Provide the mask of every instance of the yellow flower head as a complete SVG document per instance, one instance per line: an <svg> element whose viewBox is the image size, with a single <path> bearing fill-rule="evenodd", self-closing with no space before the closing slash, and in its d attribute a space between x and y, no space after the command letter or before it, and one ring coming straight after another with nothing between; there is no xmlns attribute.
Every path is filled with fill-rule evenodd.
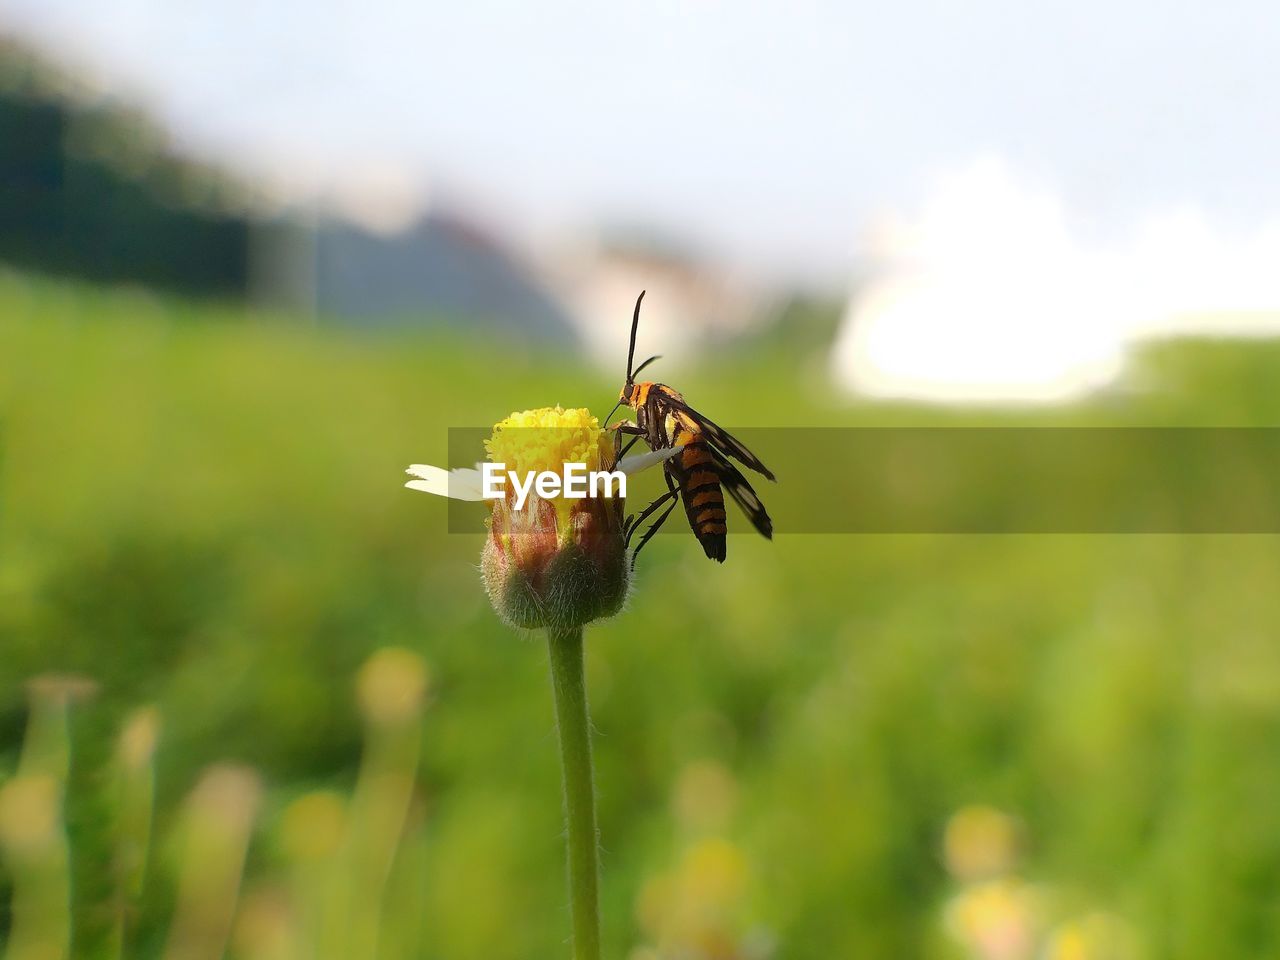
<svg viewBox="0 0 1280 960"><path fill-rule="evenodd" d="M495 425L492 436L484 443L491 461L507 463L508 469L521 473L550 470L558 472L565 463L585 463L588 470L597 470L612 460L612 441L595 416L584 408L564 409L557 405L553 408L542 408L513 413Z"/></svg>
<svg viewBox="0 0 1280 960"><path fill-rule="evenodd" d="M484 443L490 462L505 464L507 470L523 475L545 471L559 473L567 463L583 463L587 471L596 471L613 462L613 445L609 435L600 425L598 419L585 408L566 409L558 406L551 408L541 408L514 413L495 425L492 436ZM572 513L585 507L584 502L557 495L547 500L556 511L557 528L562 539L572 535Z"/></svg>
<svg viewBox="0 0 1280 960"><path fill-rule="evenodd" d="M623 528L624 503L621 498L532 497L517 511L510 496L493 502L482 566L487 590L495 609L506 622L523 627L577 626L616 613L624 601L631 581ZM613 463L612 438L586 409L564 409L558 406L514 413L497 424L486 446L490 459L519 474L544 471L562 472L565 463L584 463L589 472Z"/></svg>

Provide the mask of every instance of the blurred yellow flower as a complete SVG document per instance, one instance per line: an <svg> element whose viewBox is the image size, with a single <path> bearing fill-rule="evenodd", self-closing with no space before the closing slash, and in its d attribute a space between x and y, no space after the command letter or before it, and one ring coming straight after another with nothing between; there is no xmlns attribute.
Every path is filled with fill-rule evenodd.
<svg viewBox="0 0 1280 960"><path fill-rule="evenodd" d="M235 954L248 960L291 960L301 955L297 922L287 889L263 887L251 891L244 896L237 909L233 939Z"/></svg>
<svg viewBox="0 0 1280 960"><path fill-rule="evenodd" d="M11 855L20 856L42 849L54 840L60 826L61 806L61 786L54 777L42 774L15 777L0 787L0 842Z"/></svg>
<svg viewBox="0 0 1280 960"><path fill-rule="evenodd" d="M1140 953L1135 932L1123 919L1112 914L1098 911L1060 925L1050 934L1044 954L1044 960L1136 960Z"/></svg>
<svg viewBox="0 0 1280 960"><path fill-rule="evenodd" d="M401 647L386 647L375 652L359 670L356 680L357 701L362 713L370 723L383 726L392 726L412 721L417 718L422 708L429 682L426 664L418 654Z"/></svg>
<svg viewBox="0 0 1280 960"><path fill-rule="evenodd" d="M720 762L709 760L691 762L680 772L673 795L672 803L675 816L684 828L693 832L708 832L718 830L726 826L736 801L737 785L731 772Z"/></svg>
<svg viewBox="0 0 1280 960"><path fill-rule="evenodd" d="M27 686L32 697L52 702L67 704L85 700L97 693L98 685L95 680L81 675L50 673L37 676L28 681Z"/></svg>
<svg viewBox="0 0 1280 960"><path fill-rule="evenodd" d="M118 756L128 770L136 771L144 769L151 761L155 751L159 735L160 723L160 712L153 705L134 710L126 719L118 741Z"/></svg>
<svg viewBox="0 0 1280 960"><path fill-rule="evenodd" d="M744 893L748 876L747 864L744 856L734 844L722 839L708 839L695 844L687 852L681 865L681 873L687 892L694 892L709 905L724 908L734 905Z"/></svg>
<svg viewBox="0 0 1280 960"><path fill-rule="evenodd" d="M950 900L945 909L946 926L952 936L978 960L1023 960L1032 956L1039 929L1042 925L1040 897L1034 888L1020 880L1011 878L981 883L964 889Z"/></svg>
<svg viewBox="0 0 1280 960"><path fill-rule="evenodd" d="M282 815L280 826L280 842L285 855L293 861L311 863L321 861L335 854L342 843L346 825L346 803L343 797L334 791L323 790L307 793L290 803Z"/></svg>
<svg viewBox="0 0 1280 960"><path fill-rule="evenodd" d="M1019 826L1014 818L990 806L973 805L962 808L951 817L946 826L943 843L944 860L948 871L959 880L971 881L991 878L1012 870L1017 864L1019 849Z"/></svg>
<svg viewBox="0 0 1280 960"><path fill-rule="evenodd" d="M746 858L735 845L724 839L710 838L696 842L685 850L673 870L653 876L643 887L637 900L637 917L643 930L656 945L661 956L672 954L699 957L736 956L729 946L738 940L739 917L750 878Z"/></svg>

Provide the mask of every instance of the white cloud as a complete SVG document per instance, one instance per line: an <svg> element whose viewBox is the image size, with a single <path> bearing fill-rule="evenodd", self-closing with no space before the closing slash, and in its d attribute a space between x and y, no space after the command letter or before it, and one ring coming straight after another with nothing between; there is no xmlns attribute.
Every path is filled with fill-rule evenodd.
<svg viewBox="0 0 1280 960"><path fill-rule="evenodd" d="M1192 208L1144 218L1122 241L1093 242L1083 239L1063 201L1052 190L1029 183L1000 158L986 157L940 179L917 215L885 217L869 243L876 266L873 280L850 304L835 351L835 370L841 384L865 394L949 402L1056 402L1072 399L1111 382L1122 370L1127 349L1136 339L1189 333L1275 335L1280 326L1280 222L1236 236L1217 229Z"/></svg>

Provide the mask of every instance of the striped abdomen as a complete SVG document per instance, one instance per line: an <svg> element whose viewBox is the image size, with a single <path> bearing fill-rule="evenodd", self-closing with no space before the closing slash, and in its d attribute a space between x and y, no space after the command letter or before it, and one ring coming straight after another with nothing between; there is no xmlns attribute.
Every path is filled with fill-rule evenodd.
<svg viewBox="0 0 1280 960"><path fill-rule="evenodd" d="M690 526L708 558L723 562L726 556L726 518L725 501L715 458L705 441L694 433L680 426L671 438L675 445L683 444L684 448L677 456L668 461L669 468L675 473Z"/></svg>

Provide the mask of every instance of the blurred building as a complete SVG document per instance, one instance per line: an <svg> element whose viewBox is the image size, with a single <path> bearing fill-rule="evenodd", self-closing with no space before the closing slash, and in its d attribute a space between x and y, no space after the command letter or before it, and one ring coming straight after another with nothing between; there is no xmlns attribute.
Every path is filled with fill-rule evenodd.
<svg viewBox="0 0 1280 960"><path fill-rule="evenodd" d="M615 232L581 238L574 244L562 248L543 266L567 304L574 323L590 355L603 365L621 370L625 362L633 305L642 290L646 291L636 361L660 352L674 364L697 352L697 348L730 339L758 325L769 309L762 294L678 242L630 232Z"/></svg>
<svg viewBox="0 0 1280 960"><path fill-rule="evenodd" d="M431 211L405 228L383 232L337 217L295 214L292 218L264 224L255 247L255 298L261 302L366 328L408 328L429 319L432 324L453 324L569 345L578 339L568 312L545 283L495 236L461 215Z"/></svg>

